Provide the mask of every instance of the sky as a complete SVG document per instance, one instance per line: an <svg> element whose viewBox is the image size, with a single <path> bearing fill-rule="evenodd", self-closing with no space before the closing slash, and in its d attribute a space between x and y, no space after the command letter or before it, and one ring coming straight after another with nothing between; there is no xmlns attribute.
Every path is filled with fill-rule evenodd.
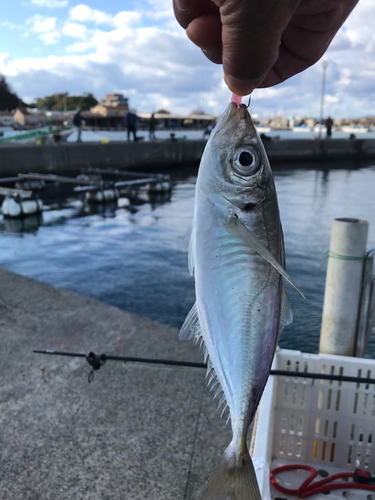
<svg viewBox="0 0 375 500"><path fill-rule="evenodd" d="M0 7L0 73L4 74L14 91L27 102L53 93L64 92L74 95L91 92L99 99L107 93L122 93L129 97L130 106L140 111L155 111L163 107L175 112L188 113L198 108L208 113L220 114L226 107L230 94L223 81L222 67L209 62L198 48L192 44L174 18L170 0L82 0L3 0ZM336 118L375 115L375 0L361 0L322 58L328 62L325 112ZM319 116L322 71L322 60L306 71L273 88L255 90L252 97L251 110L261 116Z"/></svg>

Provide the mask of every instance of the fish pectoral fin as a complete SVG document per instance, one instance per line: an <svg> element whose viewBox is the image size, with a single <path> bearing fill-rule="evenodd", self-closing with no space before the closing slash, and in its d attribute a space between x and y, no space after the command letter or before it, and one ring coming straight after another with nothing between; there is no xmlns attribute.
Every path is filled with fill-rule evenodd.
<svg viewBox="0 0 375 500"><path fill-rule="evenodd" d="M184 243L187 247L187 241L189 241L188 248L188 266L189 272L191 276L194 276L194 270L195 264L194 260L195 242L195 228L194 219L189 226L186 232L184 239Z"/></svg>
<svg viewBox="0 0 375 500"><path fill-rule="evenodd" d="M293 315L288 296L286 291L284 287L283 288L282 296L281 309L281 331L287 325L292 323L293 321Z"/></svg>
<svg viewBox="0 0 375 500"><path fill-rule="evenodd" d="M303 298L306 299L304 295L297 285L282 266L273 256L269 251L258 239L255 234L244 225L240 220L236 214L232 213L229 220L230 222L235 223L242 236L249 246L252 248L260 255L271 265L278 271L280 275L287 280Z"/></svg>
<svg viewBox="0 0 375 500"><path fill-rule="evenodd" d="M198 315L196 303L195 302L187 316L180 330L179 337L182 340L187 340L193 338L198 339L201 335L201 330Z"/></svg>

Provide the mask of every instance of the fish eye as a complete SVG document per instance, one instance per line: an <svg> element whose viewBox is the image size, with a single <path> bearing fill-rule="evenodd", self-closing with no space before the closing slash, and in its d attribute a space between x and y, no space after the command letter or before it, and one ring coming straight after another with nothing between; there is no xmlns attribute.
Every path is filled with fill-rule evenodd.
<svg viewBox="0 0 375 500"><path fill-rule="evenodd" d="M253 147L248 146L245 148L241 148L236 151L233 158L233 170L239 175L247 177L255 174L258 169L259 165L259 158L257 153Z"/></svg>

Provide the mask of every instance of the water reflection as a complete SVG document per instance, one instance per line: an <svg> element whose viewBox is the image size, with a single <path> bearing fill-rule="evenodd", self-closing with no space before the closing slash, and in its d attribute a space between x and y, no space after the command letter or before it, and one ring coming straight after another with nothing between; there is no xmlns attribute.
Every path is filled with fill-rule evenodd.
<svg viewBox="0 0 375 500"><path fill-rule="evenodd" d="M20 219L5 219L0 220L0 233L5 236L14 235L22 236L24 234L36 234L38 229L43 222L43 217L41 213L37 215L31 215L27 217Z"/></svg>
<svg viewBox="0 0 375 500"><path fill-rule="evenodd" d="M45 198L46 210L38 220L0 221L0 262L11 270L112 304L133 312L179 327L194 301L194 282L188 275L186 249L183 242L185 233L193 214L194 193L197 167L177 170L173 173L174 187L172 192L149 195L145 192L123 192L116 205L87 205L82 198L66 193L61 197ZM303 301L294 291L288 289L294 314L294 323L286 328L281 340L281 346L316 352L318 347L327 260L325 254L329 246L332 220L336 217L356 217L368 220L370 224L368 247L375 247L375 224L373 187L375 183L375 168L352 169L324 168L320 165L309 164L296 168L278 168L274 170L284 231L288 271L306 295L308 301ZM373 341L369 352L375 356L375 345Z"/></svg>

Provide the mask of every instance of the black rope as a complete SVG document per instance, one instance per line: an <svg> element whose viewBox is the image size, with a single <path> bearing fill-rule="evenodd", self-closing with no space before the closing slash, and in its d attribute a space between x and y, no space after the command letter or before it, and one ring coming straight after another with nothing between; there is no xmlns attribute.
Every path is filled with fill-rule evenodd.
<svg viewBox="0 0 375 500"><path fill-rule="evenodd" d="M99 370L106 361L114 361L143 363L161 365L179 366L197 368L208 368L205 363L190 362L186 361L170 360L157 359L106 355L107 354L96 355L93 351L87 355L80 353L76 353L46 350L33 350L33 353L64 356L69 357L80 357L85 358L92 367L89 377L92 375L90 382L92 381L94 371ZM284 370L271 370L269 375L282 376L288 378L301 378L334 381L343 382L362 383L370 385L375 385L375 379L370 378L323 374Z"/></svg>

